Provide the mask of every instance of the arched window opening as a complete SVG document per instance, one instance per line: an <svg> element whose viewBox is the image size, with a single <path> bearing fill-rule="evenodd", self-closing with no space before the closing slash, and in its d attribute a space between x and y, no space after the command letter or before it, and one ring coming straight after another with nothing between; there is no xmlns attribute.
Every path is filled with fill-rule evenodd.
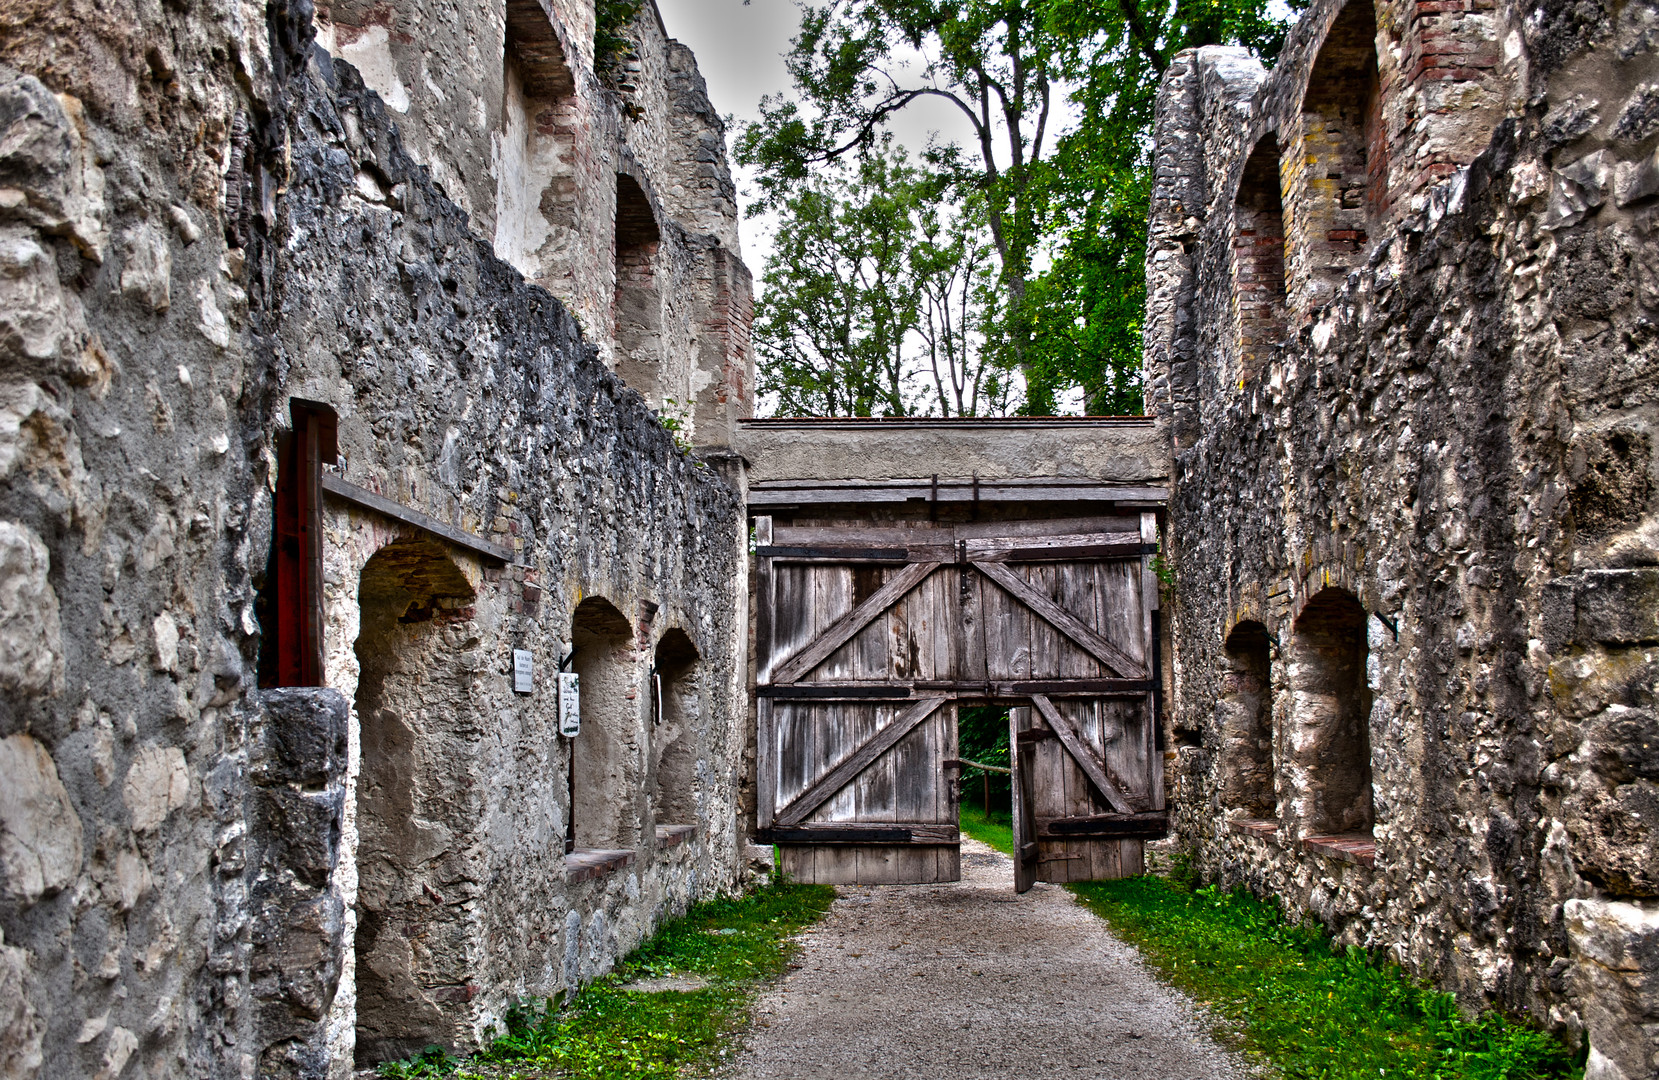
<svg viewBox="0 0 1659 1080"><path fill-rule="evenodd" d="M1235 203L1234 277L1238 331L1239 379L1246 380L1258 373L1286 333L1285 243L1281 191L1279 145L1272 134L1263 135L1246 162Z"/></svg>
<svg viewBox="0 0 1659 1080"><path fill-rule="evenodd" d="M1225 640L1226 665L1218 713L1221 724L1222 754L1222 796L1224 805L1250 819L1267 819L1275 816L1270 638L1261 622L1247 621L1239 623Z"/></svg>
<svg viewBox="0 0 1659 1080"><path fill-rule="evenodd" d="M579 604L573 617L571 640L575 650L570 666L580 676L580 733L572 740L570 772L570 814L567 824L567 850L613 850L634 848L638 833L640 787L638 773L641 701L635 673L636 654L628 621L608 600L590 597Z"/></svg>
<svg viewBox="0 0 1659 1080"><path fill-rule="evenodd" d="M506 10L506 30L503 63L503 102L497 180L495 252L528 278L550 287L563 277L559 263L576 223L576 185L573 162L575 85L563 49L546 14L535 0L509 0Z"/></svg>
<svg viewBox="0 0 1659 1080"><path fill-rule="evenodd" d="M1297 766L1304 831L1314 834L1369 834L1374 819L1371 776L1370 719L1372 696L1366 678L1366 614L1355 597L1342 589L1328 587L1312 598L1294 624L1295 653L1290 673L1294 690L1291 745Z"/></svg>
<svg viewBox="0 0 1659 1080"><path fill-rule="evenodd" d="M704 732L697 650L683 630L670 629L657 645L652 680L652 722L650 735L653 749L653 809L659 842L682 840L685 829L695 827L706 816L700 807L697 768Z"/></svg>
<svg viewBox="0 0 1659 1080"><path fill-rule="evenodd" d="M1295 242L1305 266L1303 314L1332 297L1349 271L1361 265L1386 206L1387 167L1376 44L1377 26L1371 0L1350 0L1334 20L1312 70L1301 108L1301 180L1290 210L1297 224Z"/></svg>
<svg viewBox="0 0 1659 1080"><path fill-rule="evenodd" d="M651 202L636 178L619 172L616 189L614 314L617 374L651 403L659 403L661 372L661 300L657 286L655 260L660 244L660 233Z"/></svg>
<svg viewBox="0 0 1659 1080"><path fill-rule="evenodd" d="M361 746L356 795L358 885L355 934L356 1058L359 1068L410 1055L429 1045L459 1046L467 1038L447 995L469 978L475 962L468 947L468 881L478 872L465 864L470 832L482 815L478 794L460 760L475 740L471 652L478 644L469 628L474 592L463 573L436 542L402 538L380 549L366 563L360 577L360 629L355 649L360 671L355 700Z"/></svg>

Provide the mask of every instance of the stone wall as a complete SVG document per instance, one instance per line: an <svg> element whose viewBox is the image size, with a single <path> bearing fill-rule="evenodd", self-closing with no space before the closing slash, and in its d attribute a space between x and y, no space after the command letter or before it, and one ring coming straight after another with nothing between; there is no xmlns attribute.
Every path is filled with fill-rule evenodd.
<svg viewBox="0 0 1659 1080"><path fill-rule="evenodd" d="M1659 1067L1659 879L1658 742L1659 518L1654 469L1659 193L1659 11L1651 4L1377 3L1317 1L1306 11L1271 74L1237 48L1181 53L1167 73L1158 110L1146 337L1149 398L1176 456L1167 534L1172 568L1170 784L1181 836L1206 874L1271 896L1477 1003L1497 1004L1589 1038L1592 1078L1651 1077ZM1284 285L1263 252L1282 213ZM1261 176L1277 156L1277 193Z"/></svg>
<svg viewBox="0 0 1659 1080"><path fill-rule="evenodd" d="M429 169L440 189L468 213L473 231L493 243L496 254L563 302L599 347L601 358L701 446L724 446L731 421L752 409L753 381L748 347L752 282L738 255L736 193L724 151L724 130L688 48L668 38L654 4L646 5L626 31L635 51L608 76L594 68L592 4L548 4L533 0L480 0L460 5L424 0L343 0L318 9L319 41L332 56L350 61L391 112L412 158ZM617 231L647 208L648 244Z"/></svg>
<svg viewBox="0 0 1659 1080"><path fill-rule="evenodd" d="M740 884L744 856L735 803L741 757L745 549L741 501L713 470L682 451L649 402L607 370L609 318L582 317L499 256L497 105L512 100L502 44L517 26L521 86L556 87L551 40L591 71L592 8L433 12L417 33L359 23L358 49L316 47L310 5L13 4L0 23L0 687L0 1076L349 1076L354 1061L472 1039L518 995L550 995L601 973L671 911ZM729 218L723 152L704 173L678 178L691 121L644 112L621 121L614 93L587 80L592 123L659 139L660 179L691 226L650 205L679 254L658 264L664 309L727 380L699 438L718 448L729 409L743 407L746 274L728 232L693 232ZM280 443L295 398L337 413L339 456L327 476L398 503L398 517L329 495L321 511L321 687L257 688ZM574 741L557 735L552 677L580 635L582 604L606 604L626 631L597 657L616 691L583 705L584 727L612 735L624 785L611 793L613 851L564 853ZM640 62L660 66L671 103L702 93L689 53L665 40ZM596 196L575 221L605 239L584 274L614 274L612 205ZM658 725L650 692L659 659L673 675L674 704ZM558 151L621 162L627 143L574 141ZM513 650L532 654L534 688L513 692ZM435 101L464 106L437 128ZM617 169L606 163L600 186L614 200ZM675 797L657 794L666 759ZM696 145L721 150L717 124Z"/></svg>

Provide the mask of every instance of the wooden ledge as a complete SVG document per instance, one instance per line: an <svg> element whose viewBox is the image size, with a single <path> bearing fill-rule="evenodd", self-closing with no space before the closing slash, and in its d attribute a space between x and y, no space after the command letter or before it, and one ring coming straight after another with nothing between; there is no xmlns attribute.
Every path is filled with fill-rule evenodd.
<svg viewBox="0 0 1659 1080"><path fill-rule="evenodd" d="M695 825L674 825L657 825L655 831L658 848L668 848L689 842L695 835L696 829Z"/></svg>
<svg viewBox="0 0 1659 1080"><path fill-rule="evenodd" d="M636 853L630 850L606 849L579 849L565 856L567 881L572 884L600 878L633 863Z"/></svg>
<svg viewBox="0 0 1659 1080"><path fill-rule="evenodd" d="M1376 842L1370 834L1357 833L1353 834L1311 836L1302 838L1301 844L1304 851L1317 854L1348 863L1374 869L1376 858Z"/></svg>
<svg viewBox="0 0 1659 1080"><path fill-rule="evenodd" d="M1243 834L1269 838L1276 836L1280 828L1280 822L1276 819L1264 819L1238 818L1229 820L1229 825L1232 830Z"/></svg>

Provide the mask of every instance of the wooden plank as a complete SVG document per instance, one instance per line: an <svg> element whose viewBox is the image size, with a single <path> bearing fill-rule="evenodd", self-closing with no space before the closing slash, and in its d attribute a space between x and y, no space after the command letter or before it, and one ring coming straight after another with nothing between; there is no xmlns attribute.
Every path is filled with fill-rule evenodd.
<svg viewBox="0 0 1659 1080"><path fill-rule="evenodd" d="M1009 710L1011 780L1012 838L1016 893L1028 892L1035 881L1035 870L1030 857L1035 855L1034 827L1031 820L1026 787L1026 778L1028 774L1028 751L1021 747L1019 736L1030 709L1014 708Z"/></svg>
<svg viewBox="0 0 1659 1080"><path fill-rule="evenodd" d="M763 829L772 825L776 788L774 778L777 774L774 758L773 721L773 703L763 698L756 701L757 743L757 764L760 778L757 784L757 828Z"/></svg>
<svg viewBox="0 0 1659 1080"><path fill-rule="evenodd" d="M908 549L904 547L841 547L819 546L787 546L770 545L756 548L756 557L801 561L864 562L903 562L910 561Z"/></svg>
<svg viewBox="0 0 1659 1080"><path fill-rule="evenodd" d="M940 564L930 563L908 564L895 572L877 592L837 621L777 669L771 682L795 682L817 665L928 576ZM780 594L779 603L785 600Z"/></svg>
<svg viewBox="0 0 1659 1080"><path fill-rule="evenodd" d="M1137 532L1044 535L1032 537L1008 537L969 538L961 541L967 558L973 561L1003 562L1075 560L1085 558L1137 558L1145 554L1145 544Z"/></svg>
<svg viewBox="0 0 1659 1080"><path fill-rule="evenodd" d="M1119 485L1065 479L1058 483L1037 481L1009 481L981 482L976 492L970 481L940 481L934 501L939 503L1002 502L1127 502L1160 504L1167 501L1168 489L1161 487ZM926 502L935 494L927 481L897 481L885 484L863 482L841 486L822 481L807 486L794 482L769 481L752 484L747 491L747 505L753 509L811 505Z"/></svg>
<svg viewBox="0 0 1659 1080"><path fill-rule="evenodd" d="M1120 677L1143 679L1149 677L1149 673L1121 650L1045 596L1017 573L1003 564L974 562L974 566L1013 597L1092 655Z"/></svg>
<svg viewBox="0 0 1659 1080"><path fill-rule="evenodd" d="M960 842L960 834L956 825L908 822L890 823L868 822L838 822L831 824L811 823L799 826L777 826L756 832L756 842L778 844L830 844L834 843L883 844L956 844Z"/></svg>
<svg viewBox="0 0 1659 1080"><path fill-rule="evenodd" d="M768 614L771 631L766 647L766 662L758 668L757 677L761 686L775 681L774 667L783 659L811 643L815 636L814 613L816 591L812 568L801 564L771 564L767 561L771 588L771 606Z"/></svg>
<svg viewBox="0 0 1659 1080"><path fill-rule="evenodd" d="M1128 837L1161 838L1169 834L1169 814L1166 810L1129 814L1095 814L1061 818L1038 822L1038 836L1060 838L1105 838L1118 839Z"/></svg>
<svg viewBox="0 0 1659 1080"><path fill-rule="evenodd" d="M949 699L941 695L925 698L911 705L874 737L812 783L786 807L779 811L776 818L779 825L798 825L826 800L838 791Z"/></svg>
<svg viewBox="0 0 1659 1080"><path fill-rule="evenodd" d="M815 618L817 623L815 640L821 640L823 633L838 623L857 606L853 598L853 567L843 564L821 564L813 567L816 603ZM836 682L851 679L854 675L851 652L844 647L832 651L810 669L801 674L802 681L818 682L823 681Z"/></svg>
<svg viewBox="0 0 1659 1080"><path fill-rule="evenodd" d="M843 790L842 795L852 797L856 820L877 823L889 823L904 820L917 820L898 813L897 796L897 767L891 752L878 758L856 776ZM872 738L886 725L893 723L896 705L885 703L872 712L869 724L859 726L860 737L856 745L860 745Z"/></svg>
<svg viewBox="0 0 1659 1080"><path fill-rule="evenodd" d="M1153 685L1150 680L1103 678L1079 678L988 682L976 680L879 680L861 679L822 683L769 684L756 686L757 697L782 700L900 700L933 693L1023 701L1032 694L1040 693L1052 698L1077 696L1143 698L1151 692Z"/></svg>
<svg viewBox="0 0 1659 1080"><path fill-rule="evenodd" d="M321 474L321 490L339 499L433 534L455 545L487 558L505 563L515 561L515 553L512 549L489 541L414 509L325 472Z"/></svg>
<svg viewBox="0 0 1659 1080"><path fill-rule="evenodd" d="M1103 798L1121 813L1130 814L1137 810L1118 784L1108 776L1102 764L1082 743L1070 720L1064 717L1044 695L1033 695L1032 702L1058 737L1062 744Z"/></svg>

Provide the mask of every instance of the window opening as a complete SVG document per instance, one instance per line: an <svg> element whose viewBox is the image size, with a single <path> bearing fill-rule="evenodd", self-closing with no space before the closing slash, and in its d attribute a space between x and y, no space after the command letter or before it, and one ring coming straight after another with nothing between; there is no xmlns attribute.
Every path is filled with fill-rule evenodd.
<svg viewBox="0 0 1659 1080"><path fill-rule="evenodd" d="M667 631L657 646L654 665L651 740L655 751L653 793L654 822L658 828L699 824L697 759L704 732L697 650L687 635L678 628Z"/></svg>
<svg viewBox="0 0 1659 1080"><path fill-rule="evenodd" d="M573 108L575 85L562 48L547 14L535 0L510 0L506 7L502 117L497 174L495 253L530 279L551 286L562 277L557 263L576 224Z"/></svg>
<svg viewBox="0 0 1659 1080"><path fill-rule="evenodd" d="M1327 588L1312 598L1295 623L1293 671L1295 733L1291 741L1301 777L1306 829L1317 834L1369 833L1373 820L1370 734L1369 727L1372 697L1366 678L1366 614L1355 597L1342 589Z"/></svg>
<svg viewBox="0 0 1659 1080"><path fill-rule="evenodd" d="M616 190L614 315L617 373L650 402L657 403L661 392L661 301L656 280L655 259L660 246L660 232L651 203L639 181L630 175L618 173Z"/></svg>
<svg viewBox="0 0 1659 1080"><path fill-rule="evenodd" d="M1386 203L1386 141L1381 118L1381 91L1376 48L1377 24L1370 0L1351 0L1334 20L1312 70L1301 110L1303 151L1301 192L1292 214L1301 219L1297 238L1307 270L1305 312L1332 297L1351 269L1361 265Z"/></svg>
<svg viewBox="0 0 1659 1080"><path fill-rule="evenodd" d="M1235 204L1234 275L1240 381L1247 380L1259 372L1286 334L1285 242L1281 193L1280 154L1277 140L1270 134L1262 136L1245 164Z"/></svg>

